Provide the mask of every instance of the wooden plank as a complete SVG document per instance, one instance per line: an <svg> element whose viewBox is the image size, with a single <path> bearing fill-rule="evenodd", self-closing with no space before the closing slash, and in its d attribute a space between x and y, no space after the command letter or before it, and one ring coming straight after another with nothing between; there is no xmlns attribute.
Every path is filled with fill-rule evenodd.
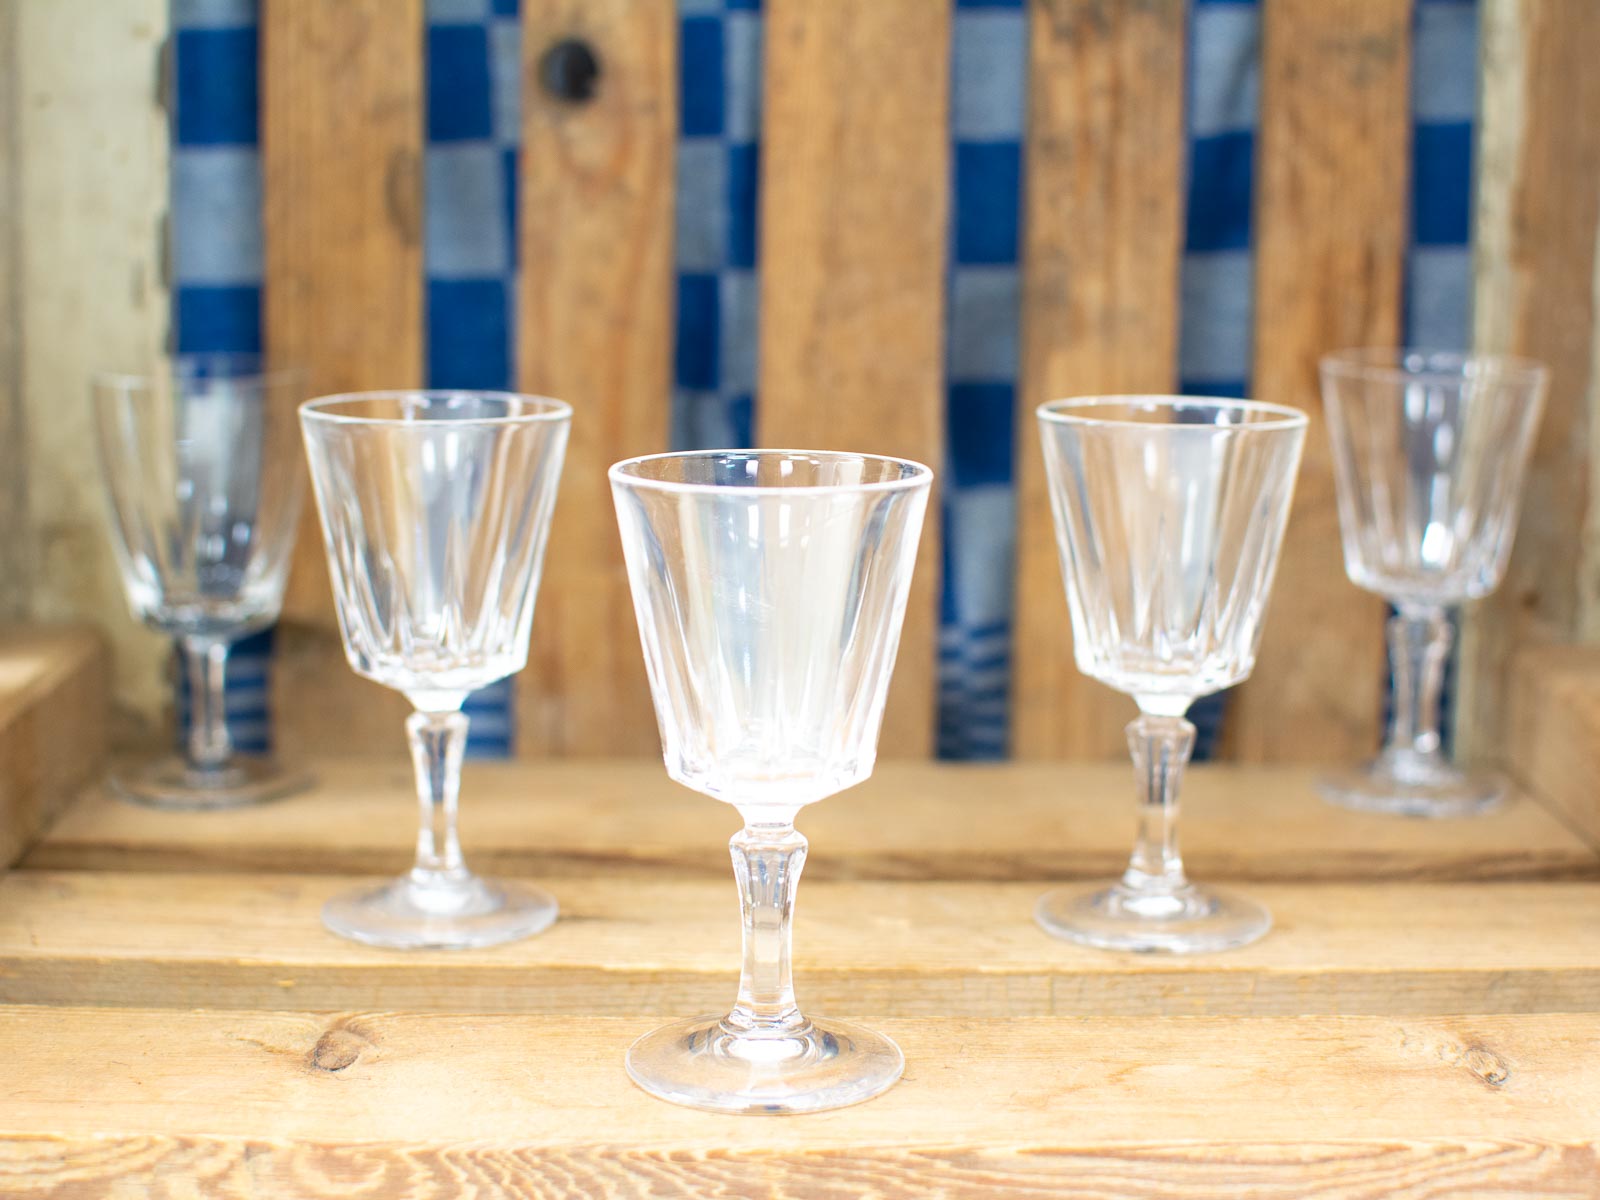
<svg viewBox="0 0 1600 1200"><path fill-rule="evenodd" d="M1172 392L1176 385L1178 270L1180 261L1185 137L1183 124L1186 8L1182 2L1072 0L1031 6L1030 91L1027 149L1022 368L1016 416L1017 576L1013 659L1011 721L1013 754L1026 758L1125 758L1123 727L1135 714L1132 701L1081 675L1076 668L1034 410L1045 401L1071 395Z"/></svg>
<svg viewBox="0 0 1600 1200"><path fill-rule="evenodd" d="M795 971L804 1003L822 1012L866 1012L890 1017L963 1017L1384 1014L1600 1012L1600 884L1255 885L1249 891L1275 914L1273 935L1237 953L1189 957L1109 955L1048 938L1031 921L1039 883L819 883L805 883L797 921ZM564 880L557 889L563 920L541 936L489 950L397 954L344 942L322 930L320 904L354 880L292 875L183 875L18 871L0 880L0 1003L343 1010L381 999L387 1008L410 1010L662 1015L713 1011L732 1002L740 935L732 891L723 880L656 882L623 877Z"/></svg>
<svg viewBox="0 0 1600 1200"><path fill-rule="evenodd" d="M906 1052L908 1076L890 1092L862 1107L787 1121L715 1116L660 1103L632 1086L622 1069L623 1049L654 1020L633 1018L68 1010L18 1007L0 1011L10 1084L0 1107L0 1163L11 1195L91 1196L105 1190L187 1187L214 1197L347 1195L356 1183L373 1196L709 1194L789 1198L852 1191L868 1178L882 1195L1027 1196L1055 1194L1187 1197L1253 1190L1295 1195L1424 1197L1464 1189L1540 1197L1593 1195L1600 1166L1600 1096L1592 1064L1600 1050L1600 1016L1115 1020L927 1020L878 1023Z"/></svg>
<svg viewBox="0 0 1600 1200"><path fill-rule="evenodd" d="M868 784L806 810L799 823L812 841L807 878L1012 880L1107 876L1122 870L1132 845L1135 817L1130 769L1108 765L885 763ZM1186 860L1196 878L1271 880L1454 880L1595 878L1600 866L1594 853L1539 805L1518 798L1501 811L1470 822L1408 822L1331 808L1314 795L1310 772L1294 769L1201 766L1186 780L1183 835ZM230 869L308 873L397 873L411 861L415 806L409 768L399 752L386 760L331 760L317 765L320 786L307 794L256 809L202 815L138 810L93 791L62 818L26 861L39 868L198 871ZM468 764L463 792L462 831L468 858L478 869L555 879L604 873L638 877L727 879L726 839L739 825L734 811L668 782L659 764L619 763Z"/></svg>
<svg viewBox="0 0 1600 1200"><path fill-rule="evenodd" d="M96 370L149 371L164 351L170 312L161 238L168 200L168 123L157 97L158 60L168 27L168 0L124 0L111 4L64 4L54 0L13 0L9 7L16 49L15 73L7 82L15 101L11 203L0 216L15 239L11 324L15 359L4 366L18 390L20 407L7 418L20 450L22 471L5 482L14 504L11 553L23 564L25 597L12 592L12 615L47 621L91 621L107 633L116 663L110 678L118 740L152 740L165 725L172 701L165 675L171 645L130 618L107 533L103 479L94 446L89 380Z"/></svg>
<svg viewBox="0 0 1600 1200"><path fill-rule="evenodd" d="M1591 436L1600 402L1596 293L1600 270L1596 239L1600 210L1600 81L1590 66L1600 52L1600 7L1549 0L1486 0L1483 15L1483 87L1476 224L1475 343L1480 350L1513 353L1543 360L1551 370L1551 384L1526 483L1520 528L1506 578L1495 594L1465 616L1460 667L1457 740L1467 754L1489 759L1517 753L1504 735L1513 661L1518 649L1538 640L1600 639L1600 533L1600 490L1592 486Z"/></svg>
<svg viewBox="0 0 1600 1200"><path fill-rule="evenodd" d="M104 765L107 739L108 659L106 643L98 633L84 627L9 627L0 632L0 867L15 862L59 813L98 776Z"/></svg>
<svg viewBox="0 0 1600 1200"><path fill-rule="evenodd" d="M941 469L944 463L943 326L950 167L948 120L950 7L917 0L882 0L862 5L770 0L764 16L765 64L761 204L760 392L756 415L758 444L882 453L914 459ZM941 509L936 488L929 506L880 744L886 756L930 755L934 743Z"/></svg>
<svg viewBox="0 0 1600 1200"><path fill-rule="evenodd" d="M1311 417L1297 493L1254 676L1231 697L1224 735L1226 748L1241 760L1348 762L1369 755L1377 745L1384 687L1383 602L1351 585L1344 575L1331 461L1318 392L1317 359L1328 350L1357 345L1394 345L1399 339L1404 254L1406 249L1410 125L1409 74L1412 0L1276 0L1265 8L1258 166L1254 392L1260 399L1302 407Z"/></svg>
<svg viewBox="0 0 1600 1200"><path fill-rule="evenodd" d="M265 274L263 313L265 343L272 358L307 369L311 395L385 387L419 387L424 381L422 221L423 0L355 0L331 5L315 0L271 0L261 10L261 121ZM400 696L351 675L340 644L315 506L308 496L294 556L271 680L275 743L282 756L383 747L410 708Z"/></svg>
<svg viewBox="0 0 1600 1200"><path fill-rule="evenodd" d="M554 0L527 7L523 15L524 58L519 376L523 390L567 399L576 409L535 620L530 668L517 677L516 747L519 754L656 754L660 748L605 470L615 459L668 449L673 321L673 209L678 85L675 6L615 0ZM589 48L600 68L592 97L566 100L542 86L543 65L553 46L575 41Z"/></svg>
<svg viewBox="0 0 1600 1200"><path fill-rule="evenodd" d="M1592 845L1600 849L1600 799L1595 790L1595 779L1600 776L1600 647L1561 645L1525 647L1514 659L1505 709L1507 765L1519 781Z"/></svg>

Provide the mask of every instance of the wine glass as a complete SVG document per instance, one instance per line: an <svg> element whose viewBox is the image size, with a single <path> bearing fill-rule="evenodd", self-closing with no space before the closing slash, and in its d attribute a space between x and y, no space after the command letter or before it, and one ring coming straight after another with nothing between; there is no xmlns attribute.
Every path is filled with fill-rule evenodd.
<svg viewBox="0 0 1600 1200"><path fill-rule="evenodd" d="M1129 867L1115 883L1050 891L1037 902L1036 920L1048 933L1093 946L1128 951L1207 952L1243 945L1262 937L1272 922L1267 910L1247 898L1194 885L1186 878L1176 837L1179 783L1196 734L1185 714L1193 700L1239 683L1252 671L1308 422L1296 409L1239 400L1158 396L1114 396L1057 401L1039 407L1038 419L1079 670L1136 700L1141 715L1126 727L1139 791L1139 831Z"/></svg>
<svg viewBox="0 0 1600 1200"><path fill-rule="evenodd" d="M1408 349L1359 349L1328 355L1321 362L1322 395L1334 460L1346 570L1355 585L1388 599L1396 610L1387 627L1394 682L1392 718L1385 744L1375 761L1320 781L1321 794L1339 805L1360 810L1432 817L1467 815L1489 810L1505 796L1505 782L1491 773L1465 773L1446 757L1440 735L1440 693L1454 632L1447 609L1487 595L1499 586L1514 539L1522 482L1547 387L1547 370L1530 360Z"/></svg>
<svg viewBox="0 0 1600 1200"><path fill-rule="evenodd" d="M397 391L330 396L302 405L301 419L347 659L357 673L403 693L417 710L405 722L421 806L415 863L410 873L382 887L361 889L330 899L322 915L329 930L360 942L395 948L466 948L496 944L537 933L556 920L557 902L542 889L477 878L465 867L456 829L460 774L469 721L460 710L469 693L523 669L527 661L535 597L569 430L570 407L560 401L496 392Z"/></svg>
<svg viewBox="0 0 1600 1200"><path fill-rule="evenodd" d="M293 369L269 369L257 355L215 355L172 357L149 375L104 373L94 376L91 390L97 446L109 504L112 542L132 615L177 641L189 678L190 722L182 754L113 769L109 782L125 798L157 807L188 809L228 808L278 798L309 785L305 773L283 771L273 760L235 753L225 717L225 680L230 644L275 622L281 608L304 486L304 465L294 433L294 409L304 395L304 373Z"/></svg>
<svg viewBox="0 0 1600 1200"><path fill-rule="evenodd" d="M743 964L737 1000L730 1013L675 1022L640 1038L627 1053L627 1070L640 1087L663 1099L711 1111L789 1113L835 1108L870 1098L891 1086L903 1072L903 1056L891 1040L858 1026L803 1016L796 1003L790 975L790 919L808 840L793 828L799 808L861 782L870 775L933 472L914 462L858 454L784 450L733 450L650 456L617 463L609 473L668 775L682 784L735 806L745 825L729 842L743 916Z"/></svg>

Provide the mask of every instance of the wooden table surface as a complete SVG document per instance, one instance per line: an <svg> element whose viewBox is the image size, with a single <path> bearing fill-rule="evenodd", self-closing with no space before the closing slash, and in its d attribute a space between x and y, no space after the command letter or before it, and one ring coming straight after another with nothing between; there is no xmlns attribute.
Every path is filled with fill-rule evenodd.
<svg viewBox="0 0 1600 1200"><path fill-rule="evenodd" d="M627 1043L665 1018L727 1007L736 982L737 910L724 842L738 823L731 810L675 786L652 764L469 765L463 797L464 842L475 867L542 880L561 900L563 919L543 936L489 951L400 953L349 945L320 928L319 905L353 877L406 866L416 815L404 759L320 763L316 792L252 811L164 814L123 805L91 786L0 884L0 1194L8 1196L1029 1196L1272 1196L1600 1195L1600 855L1528 795L1483 820L1430 823L1349 814L1319 803L1304 770L1197 767L1186 794L1184 834L1193 875L1242 887L1273 908L1274 932L1243 951L1187 958L1112 955L1052 940L1031 924L1032 901L1050 883L1119 869L1132 839L1131 771L1120 766L882 764L872 782L807 810L800 824L813 841L796 917L797 986L807 1009L872 1022L903 1045L907 1077L883 1098L840 1112L785 1119L720 1117L672 1107L635 1090L621 1068Z"/></svg>

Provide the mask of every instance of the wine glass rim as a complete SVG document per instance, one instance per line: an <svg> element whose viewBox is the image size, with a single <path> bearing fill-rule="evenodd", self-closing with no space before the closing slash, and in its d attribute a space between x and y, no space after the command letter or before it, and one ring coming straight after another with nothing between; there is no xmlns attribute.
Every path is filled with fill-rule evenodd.
<svg viewBox="0 0 1600 1200"><path fill-rule="evenodd" d="M1151 423L1110 416L1096 416L1082 410L1111 407L1181 408L1203 406L1259 414L1266 418L1241 425L1173 424L1159 426L1162 430L1174 433L1185 431L1211 434L1220 428L1232 433L1268 432L1304 428L1308 423L1307 415L1300 409L1269 402L1214 396L1152 394L1114 394L1108 395L1065 398L1046 402L1038 406L1036 413L1038 420L1071 425L1152 429Z"/></svg>
<svg viewBox="0 0 1600 1200"><path fill-rule="evenodd" d="M631 488L686 493L723 493L789 495L890 492L915 489L930 484L934 474L931 468L917 461L896 456L846 451L828 451L797 448L718 448L688 451L670 451L637 456L615 462L608 470L608 476L613 483ZM732 456L805 457L819 459L867 461L893 463L912 468L910 473L899 478L852 484L815 484L795 485L703 483L655 479L632 473L628 469L648 462L676 459L712 459Z"/></svg>
<svg viewBox="0 0 1600 1200"><path fill-rule="evenodd" d="M1548 368L1538 360L1519 356L1417 346L1365 346L1347 348L1327 353L1319 361L1320 370L1325 374L1410 382L1458 382L1474 373L1468 369L1476 366L1491 367L1513 378L1532 384L1547 378ZM1416 369L1403 365L1412 358L1426 365Z"/></svg>
<svg viewBox="0 0 1600 1200"><path fill-rule="evenodd" d="M569 403L551 397L493 389L385 389L339 393L317 397L300 404L298 410L302 420L328 424L366 426L437 425L447 423L453 426L501 426L563 421L570 418L573 409ZM333 411L338 405L405 398L447 400L454 398L468 398L525 402L535 406L529 411L496 416L452 416L443 421L421 422L402 417L363 415Z"/></svg>
<svg viewBox="0 0 1600 1200"><path fill-rule="evenodd" d="M307 371L297 364L271 364L267 356L256 352L220 351L176 354L166 357L161 362L172 367L225 366L237 368L220 374L201 376L227 382L266 386L285 385L306 379ZM93 386L128 390L148 390L166 381L168 377L145 371L98 370L91 375ZM190 371L173 371L171 377L187 377L197 373Z"/></svg>

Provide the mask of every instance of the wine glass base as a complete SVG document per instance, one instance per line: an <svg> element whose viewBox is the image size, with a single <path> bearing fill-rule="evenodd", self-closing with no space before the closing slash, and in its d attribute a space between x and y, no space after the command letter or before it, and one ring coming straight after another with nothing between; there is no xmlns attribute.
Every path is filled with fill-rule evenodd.
<svg viewBox="0 0 1600 1200"><path fill-rule="evenodd" d="M698 1109L720 1113L785 1114L816 1112L853 1105L881 1094L901 1078L905 1064L899 1047L887 1037L846 1022L825 1019L806 1022L800 1029L780 1036L739 1034L717 1017L700 1017L672 1023L639 1038L629 1049L626 1060L628 1074L642 1089L663 1100Z"/></svg>
<svg viewBox="0 0 1600 1200"><path fill-rule="evenodd" d="M113 792L128 801L154 808L190 811L230 809L273 801L309 789L313 781L308 772L285 769L272 759L237 755L217 769L198 769L176 756L115 766L107 779Z"/></svg>
<svg viewBox="0 0 1600 1200"><path fill-rule="evenodd" d="M1143 893L1118 882L1109 886L1099 885L1056 890L1042 895L1035 908L1035 919L1045 933L1099 949L1146 953L1208 953L1244 946L1261 938L1271 927L1271 914L1256 902L1229 892L1187 885L1174 892Z"/></svg>
<svg viewBox="0 0 1600 1200"><path fill-rule="evenodd" d="M1320 779L1316 785L1321 796L1333 805L1357 811L1426 818L1447 818L1480 815L1499 807L1508 792L1503 780L1491 774L1467 774L1443 762L1426 772L1403 776L1385 769L1381 761Z"/></svg>
<svg viewBox="0 0 1600 1200"><path fill-rule="evenodd" d="M419 883L410 875L377 888L360 888L332 898L322 909L323 924L334 934L365 944L394 949L463 949L491 946L535 935L552 925L558 916L558 904L550 894L536 887L468 876L444 886Z"/></svg>

